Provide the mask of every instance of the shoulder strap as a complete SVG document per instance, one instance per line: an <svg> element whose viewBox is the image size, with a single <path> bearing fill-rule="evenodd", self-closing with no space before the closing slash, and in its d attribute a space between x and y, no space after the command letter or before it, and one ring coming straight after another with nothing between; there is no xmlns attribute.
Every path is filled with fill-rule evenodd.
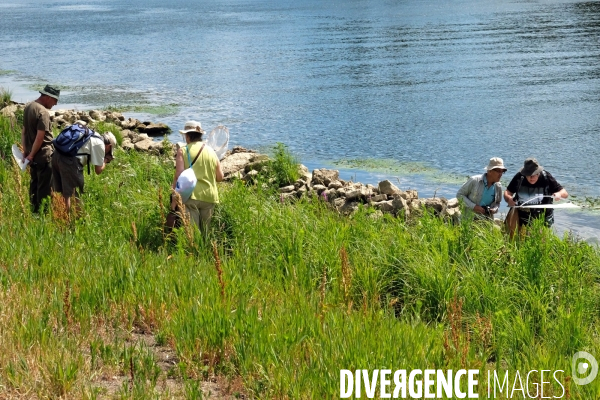
<svg viewBox="0 0 600 400"><path fill-rule="evenodd" d="M515 194L514 200L517 201L518 201L519 197L519 190L521 186L525 176L521 175L519 183L516 191Z"/></svg>
<svg viewBox="0 0 600 400"><path fill-rule="evenodd" d="M544 170L542 170L541 174L544 178L545 182L544 191L544 195L548 195L550 194L549 181L547 177L546 171Z"/></svg>
<svg viewBox="0 0 600 400"><path fill-rule="evenodd" d="M203 144L201 148L192 162L190 162L190 157L189 148L186 146L188 156L189 168L192 168L193 165L196 161L199 156L203 150L205 146L205 144Z"/></svg>

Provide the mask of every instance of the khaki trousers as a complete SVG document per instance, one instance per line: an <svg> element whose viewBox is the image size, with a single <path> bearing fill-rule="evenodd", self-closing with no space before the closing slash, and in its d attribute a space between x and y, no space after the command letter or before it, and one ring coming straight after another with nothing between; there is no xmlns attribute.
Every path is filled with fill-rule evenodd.
<svg viewBox="0 0 600 400"><path fill-rule="evenodd" d="M210 203L202 201L192 199L188 199L184 204L187 213L190 220L194 222L199 229L205 234L208 230L215 206L215 203Z"/></svg>

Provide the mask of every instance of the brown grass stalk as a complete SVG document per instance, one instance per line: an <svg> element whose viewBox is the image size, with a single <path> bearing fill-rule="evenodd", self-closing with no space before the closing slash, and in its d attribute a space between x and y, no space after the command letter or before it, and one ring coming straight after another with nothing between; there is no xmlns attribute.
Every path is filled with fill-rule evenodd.
<svg viewBox="0 0 600 400"><path fill-rule="evenodd" d="M65 320L67 324L67 330L72 324L71 310L70 293L70 283L68 279L65 284L65 292L63 298L63 310L65 318Z"/></svg>
<svg viewBox="0 0 600 400"><path fill-rule="evenodd" d="M456 297L455 296L448 306L448 319L449 329L444 334L444 348L448 358L460 357L462 367L465 368L470 348L470 333L467 328L463 333L463 315L462 311L463 305L463 300Z"/></svg>
<svg viewBox="0 0 600 400"><path fill-rule="evenodd" d="M324 264L320 288L320 295L319 308L320 310L319 317L322 323L324 318L325 312L325 298L326 294L327 274L327 268Z"/></svg>
<svg viewBox="0 0 600 400"><path fill-rule="evenodd" d="M138 240L137 228L135 222L136 221L132 221L131 226L132 226L132 230L134 243L136 243Z"/></svg>
<svg viewBox="0 0 600 400"><path fill-rule="evenodd" d="M348 313L350 312L353 303L350 298L350 291L352 283L352 271L348 261L348 256L345 247L342 247L340 251L341 265L342 281L341 279L343 290L344 298L344 302L347 306Z"/></svg>

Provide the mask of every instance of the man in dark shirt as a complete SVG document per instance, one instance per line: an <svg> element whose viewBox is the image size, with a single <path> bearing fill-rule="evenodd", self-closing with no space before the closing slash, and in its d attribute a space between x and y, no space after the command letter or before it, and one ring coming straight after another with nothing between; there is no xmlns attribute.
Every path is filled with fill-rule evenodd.
<svg viewBox="0 0 600 400"><path fill-rule="evenodd" d="M512 179L504 193L504 198L508 205L512 207L519 205L552 204L554 200L560 200L568 197L568 193L556 180L548 171L545 171L535 158L529 158L524 161L524 166ZM554 222L553 211L551 208L519 208L518 212L521 225L529 225L534 218L544 217L547 226L552 226Z"/></svg>
<svg viewBox="0 0 600 400"><path fill-rule="evenodd" d="M41 96L37 99L27 104L24 109L24 118L22 134L22 146L24 150L24 158L29 161L31 179L30 182L30 198L33 212L38 212L43 199L50 196L52 171L50 165L50 161L53 149L51 140L53 139L52 127L48 110L58 103L60 92L61 91L47 84L44 89L40 92Z"/></svg>

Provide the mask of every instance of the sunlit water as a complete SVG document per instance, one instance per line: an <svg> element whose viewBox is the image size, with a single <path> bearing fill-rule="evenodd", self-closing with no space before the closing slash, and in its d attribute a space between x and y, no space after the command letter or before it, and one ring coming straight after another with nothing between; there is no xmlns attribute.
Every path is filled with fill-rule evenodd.
<svg viewBox="0 0 600 400"><path fill-rule="evenodd" d="M209 130L220 123L229 126L232 144L262 149L280 140L309 167L336 167L351 159L356 169L342 171L343 177L371 183L384 178L395 180L402 189L416 188L424 195L438 194L453 197L465 176L481 172L491 156L503 157L509 169L507 179L518 170L525 158L533 155L577 198L600 196L595 171L600 149L597 143L600 127L600 1L423 0L387 1L294 1L218 0L200 2L191 0L19 1L0 0L0 70L13 72L0 76L0 84L13 90L15 100L26 101L36 96L32 86L50 82L64 87L60 107L101 108L110 105L145 105L144 109L125 114L164 122L177 129L186 119L198 119ZM600 219L592 213L556 212L559 231L572 228L586 238L597 235ZM368 169L370 159L419 166L407 174L406 168Z"/></svg>

